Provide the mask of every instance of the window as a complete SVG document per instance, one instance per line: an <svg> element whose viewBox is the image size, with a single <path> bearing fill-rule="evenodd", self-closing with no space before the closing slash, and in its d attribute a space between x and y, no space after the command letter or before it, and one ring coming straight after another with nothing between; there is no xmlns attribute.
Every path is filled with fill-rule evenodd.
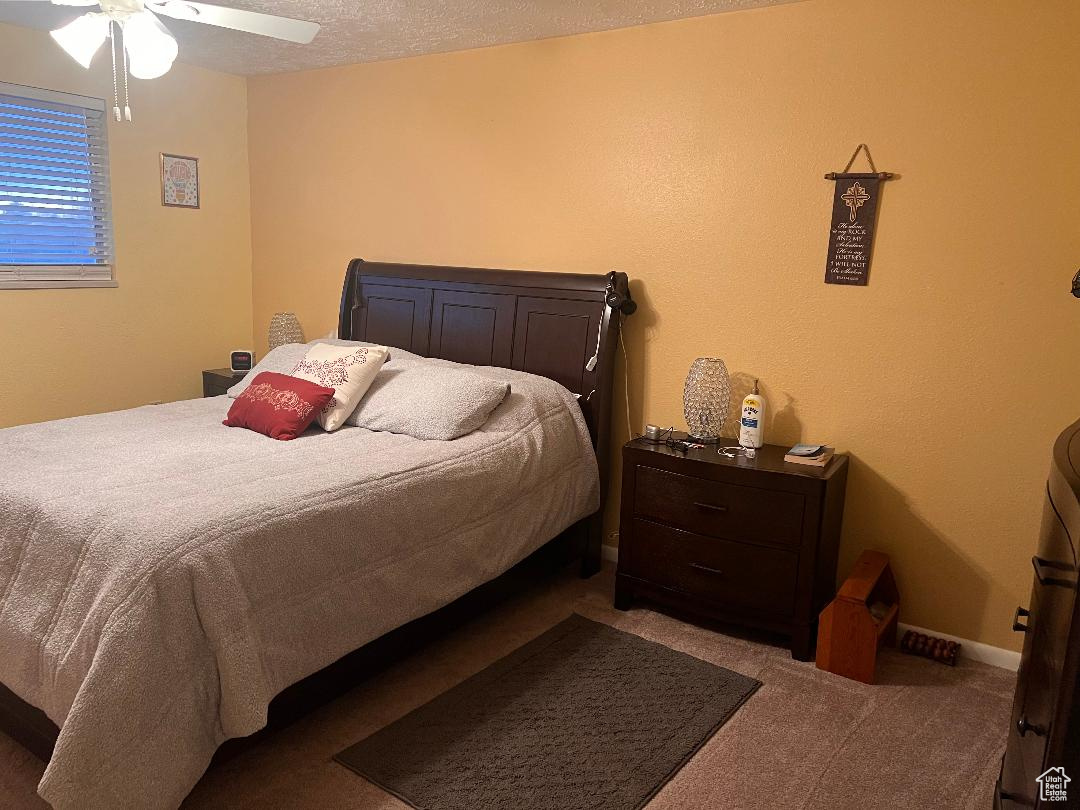
<svg viewBox="0 0 1080 810"><path fill-rule="evenodd" d="M102 100L0 83L0 288L115 286L113 274L113 248L105 106Z"/></svg>

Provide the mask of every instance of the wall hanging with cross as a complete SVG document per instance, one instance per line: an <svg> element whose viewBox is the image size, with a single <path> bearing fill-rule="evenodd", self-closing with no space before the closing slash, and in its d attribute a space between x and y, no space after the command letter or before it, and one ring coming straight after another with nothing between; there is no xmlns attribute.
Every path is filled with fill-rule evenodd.
<svg viewBox="0 0 1080 810"><path fill-rule="evenodd" d="M859 144L844 170L839 173L831 172L825 175L826 179L835 181L833 206L825 278L825 283L860 286L867 286L881 182L896 177L893 173L877 172L866 144ZM864 151L871 169L870 173L853 173L849 171L860 151Z"/></svg>

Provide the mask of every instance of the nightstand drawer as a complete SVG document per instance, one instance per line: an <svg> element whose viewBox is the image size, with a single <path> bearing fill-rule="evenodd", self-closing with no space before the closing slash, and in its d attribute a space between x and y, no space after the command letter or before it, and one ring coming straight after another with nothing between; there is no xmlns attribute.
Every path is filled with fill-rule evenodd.
<svg viewBox="0 0 1080 810"><path fill-rule="evenodd" d="M632 548L628 549L629 567L626 573L715 603L781 616L790 616L793 610L798 558L793 552L697 535L636 518L632 533Z"/></svg>
<svg viewBox="0 0 1080 810"><path fill-rule="evenodd" d="M642 465L637 471L634 506L634 514L691 532L722 538L797 547L801 542L804 497L795 493L728 484L691 477Z"/></svg>

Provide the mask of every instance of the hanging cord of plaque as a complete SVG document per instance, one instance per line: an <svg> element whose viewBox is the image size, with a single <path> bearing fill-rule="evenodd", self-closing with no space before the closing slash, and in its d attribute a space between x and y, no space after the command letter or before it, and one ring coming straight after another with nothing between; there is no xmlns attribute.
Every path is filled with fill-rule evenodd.
<svg viewBox="0 0 1080 810"><path fill-rule="evenodd" d="M825 279L825 283L858 286L867 286L881 183L894 177L893 173L877 171L867 145L863 142L856 149L842 172L827 172L825 179L835 181L833 205ZM860 152L864 152L871 169L870 173L852 173L850 170Z"/></svg>

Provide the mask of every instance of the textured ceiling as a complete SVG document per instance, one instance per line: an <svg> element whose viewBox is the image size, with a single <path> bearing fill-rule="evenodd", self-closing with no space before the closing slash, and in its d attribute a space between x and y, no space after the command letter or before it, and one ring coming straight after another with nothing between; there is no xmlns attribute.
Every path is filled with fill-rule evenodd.
<svg viewBox="0 0 1080 810"><path fill-rule="evenodd" d="M165 22L180 42L180 61L245 76L384 60L569 35L778 4L795 0L535 0L371 0L362 3L343 0L238 0L215 4L311 20L323 25L312 44L300 45L168 18ZM55 6L45 2L0 2L0 21L40 29L56 28L78 15L81 10Z"/></svg>

